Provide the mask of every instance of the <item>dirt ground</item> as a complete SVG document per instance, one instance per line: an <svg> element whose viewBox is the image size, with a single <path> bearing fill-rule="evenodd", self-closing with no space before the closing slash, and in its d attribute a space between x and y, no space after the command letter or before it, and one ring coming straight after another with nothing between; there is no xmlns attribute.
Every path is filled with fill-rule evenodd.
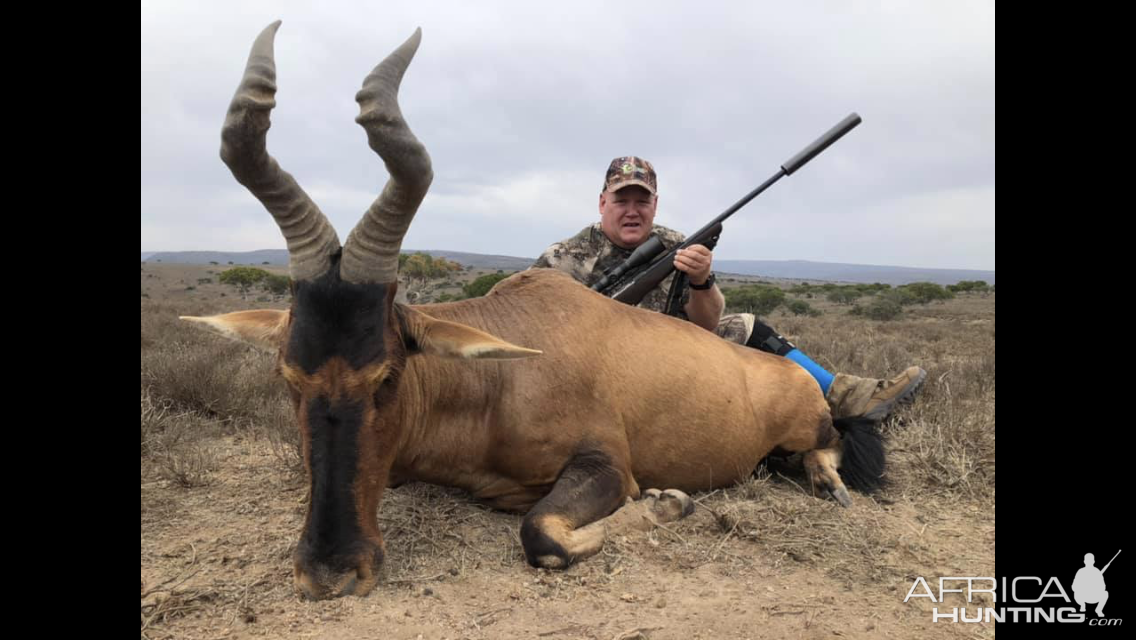
<svg viewBox="0 0 1136 640"><path fill-rule="evenodd" d="M851 510L809 495L801 466L794 460L773 462L741 486L698 495L695 515L661 529L611 539L600 554L561 572L533 569L525 563L519 541L520 516L488 510L457 490L414 483L386 491L379 517L387 548L386 581L366 596L310 603L293 593L290 558L305 517L306 483L276 430L287 413L238 407L232 398L195 405L161 384L176 375L163 358L197 368L188 354L207 348L203 360L239 359L241 375L270 372L271 358L179 328L175 314L210 312L252 306L212 282L190 288L205 268L143 265L142 338L143 400L141 486L141 626L145 638L601 638L766 638L993 637L994 624L933 623L927 600L902 602L917 576L995 575L993 298L957 300L910 313L903 322L879 323L827 314L820 318L776 318L774 325L792 337L817 336L809 347L821 362L855 372L917 362L931 374L919 401L886 424L891 484L873 497L854 492ZM157 444L176 427L200 429L191 439L202 471L180 483ZM852 340L851 331L872 345L867 353L840 346ZM255 391L270 405L275 391ZM938 606L962 606L957 599Z"/></svg>
<svg viewBox="0 0 1136 640"><path fill-rule="evenodd" d="M171 588L145 600L180 608L146 631L148 637L475 638L528 637L595 638L635 637L635 629L650 638L885 637L993 636L993 626L970 629L930 621L928 607L902 602L915 576L994 575L994 516L977 505L949 502L915 502L887 491L873 499L857 494L851 511L804 494L802 477L781 476L699 498L702 509L674 526L613 541L601 554L560 573L533 569L525 563L518 541L519 517L486 510L454 491L418 484L389 490L380 515L388 547L389 579L367 597L321 602L302 601L292 592L290 555L303 522L305 488L301 478L283 469L266 442L228 438L216 441L222 465L207 487L184 489L156 479L142 481L142 589ZM807 540L819 528L822 536L838 536L834 529L845 529L841 543L828 550ZM778 520L777 527L760 527L761 519ZM720 524L713 512L736 515Z"/></svg>

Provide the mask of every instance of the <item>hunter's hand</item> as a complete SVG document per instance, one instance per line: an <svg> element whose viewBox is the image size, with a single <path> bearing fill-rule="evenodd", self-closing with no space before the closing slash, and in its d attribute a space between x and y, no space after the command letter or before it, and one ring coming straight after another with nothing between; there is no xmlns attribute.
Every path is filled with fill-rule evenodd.
<svg viewBox="0 0 1136 640"><path fill-rule="evenodd" d="M712 252L703 245L694 245L676 253L674 262L675 268L687 274L691 283L697 285L703 285L709 277L712 269Z"/></svg>

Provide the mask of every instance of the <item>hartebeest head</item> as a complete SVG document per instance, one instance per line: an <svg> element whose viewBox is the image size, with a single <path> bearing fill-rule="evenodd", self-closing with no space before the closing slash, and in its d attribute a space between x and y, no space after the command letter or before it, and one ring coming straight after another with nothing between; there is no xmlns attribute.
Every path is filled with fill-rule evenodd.
<svg viewBox="0 0 1136 640"><path fill-rule="evenodd" d="M440 320L394 302L399 249L406 231L432 180L430 157L404 121L396 98L400 81L420 42L420 29L369 74L356 97L361 109L356 121L365 128L370 146L382 157L391 178L341 248L335 230L311 199L265 150L276 88L273 43L280 21L268 26L254 42L242 81L230 105L222 131L221 157L235 176L274 216L287 242L294 285L292 309L246 311L205 318L190 318L222 333L278 351L278 368L288 385L300 428L305 465L310 479L310 501L304 529L293 557L296 588L311 598L367 594L376 583L384 553L376 515L408 410L399 391L406 358L420 352L459 358L519 358L538 354L464 325Z"/></svg>

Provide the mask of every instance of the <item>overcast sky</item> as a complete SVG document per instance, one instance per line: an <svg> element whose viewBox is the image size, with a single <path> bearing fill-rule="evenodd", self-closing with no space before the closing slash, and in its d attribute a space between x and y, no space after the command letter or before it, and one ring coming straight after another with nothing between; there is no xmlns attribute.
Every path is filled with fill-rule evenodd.
<svg viewBox="0 0 1136 640"><path fill-rule="evenodd" d="M994 2L510 2L228 2L142 2L141 15L141 251L252 250L285 246L269 214L231 175L218 156L220 126L256 35L274 19L284 20L276 38L277 94L268 149L311 195L344 239L387 180L381 160L368 148L354 96L367 72L421 25L423 42L401 85L402 113L431 154L436 178L402 246L417 249L439 249L535 257L547 246L598 220L598 196L607 165L614 156L640 155L658 170L660 199L656 222L690 233L766 179L786 160L853 110L864 123L795 175L784 179L728 221L716 258L792 260L995 270L995 79Z"/></svg>

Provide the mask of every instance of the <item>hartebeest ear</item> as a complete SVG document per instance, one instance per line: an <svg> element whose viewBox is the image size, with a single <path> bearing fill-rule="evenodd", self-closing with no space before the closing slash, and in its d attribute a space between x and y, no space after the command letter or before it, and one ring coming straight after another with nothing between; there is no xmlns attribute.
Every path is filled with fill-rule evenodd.
<svg viewBox="0 0 1136 640"><path fill-rule="evenodd" d="M437 319L419 311L406 307L402 307L402 314L408 339L421 352L445 357L471 359L510 359L525 358L541 355L541 351L521 347L502 340L475 328L459 323Z"/></svg>
<svg viewBox="0 0 1136 640"><path fill-rule="evenodd" d="M180 316L180 319L202 325L227 337L246 342L258 347L272 351L278 350L282 344L287 326L289 312L285 310L250 310L205 317Z"/></svg>

